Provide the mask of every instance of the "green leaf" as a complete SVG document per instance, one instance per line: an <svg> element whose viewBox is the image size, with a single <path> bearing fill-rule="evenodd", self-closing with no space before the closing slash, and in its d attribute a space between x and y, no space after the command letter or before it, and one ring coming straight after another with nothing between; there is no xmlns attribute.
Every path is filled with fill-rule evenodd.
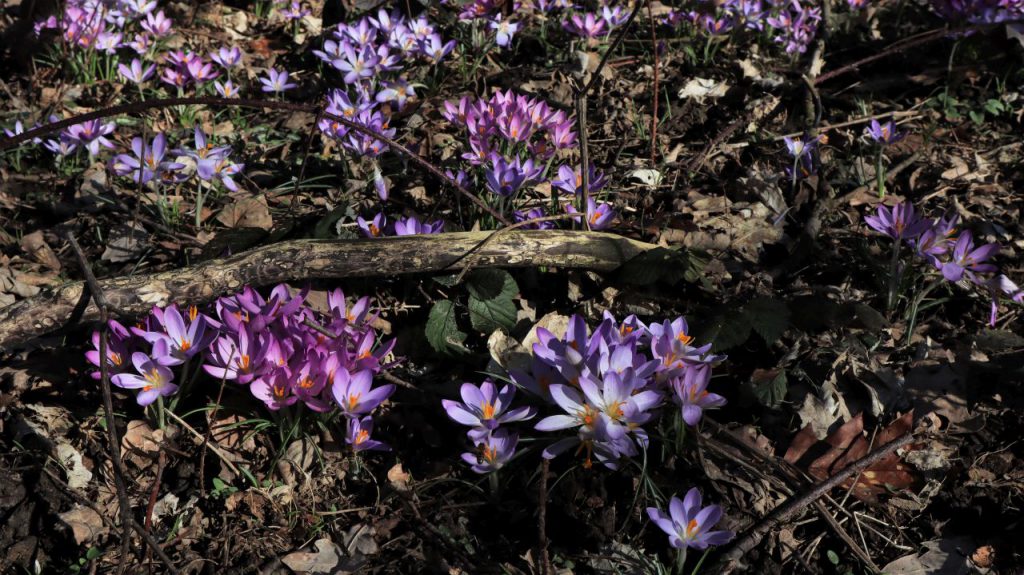
<svg viewBox="0 0 1024 575"><path fill-rule="evenodd" d="M985 117L984 112L974 110L970 110L969 115L970 119L977 125L983 124Z"/></svg>
<svg viewBox="0 0 1024 575"><path fill-rule="evenodd" d="M785 370L779 370L779 373L769 380L757 382L753 382L753 391L754 395L760 404L770 408L777 408L784 400L788 390L787 376Z"/></svg>
<svg viewBox="0 0 1024 575"><path fill-rule="evenodd" d="M699 340L704 341L710 341L713 345L712 349L716 352L721 352L743 344L749 338L752 327L750 317L745 313L739 310L730 310L715 317L708 323Z"/></svg>
<svg viewBox="0 0 1024 575"><path fill-rule="evenodd" d="M838 556L834 551L830 550L827 551L827 556L830 562L834 565L838 565L839 561L839 557Z"/></svg>
<svg viewBox="0 0 1024 575"><path fill-rule="evenodd" d="M750 325L764 340L769 347L781 337L789 325L790 311L784 302L767 296L761 296L747 303L743 309L750 319Z"/></svg>
<svg viewBox="0 0 1024 575"><path fill-rule="evenodd" d="M1005 110L1005 106L1002 101L995 99L990 99L986 101L984 108L987 113L994 115L998 115Z"/></svg>
<svg viewBox="0 0 1024 575"><path fill-rule="evenodd" d="M699 280L707 263L707 259L695 253L685 250L675 250L662 247L658 247L639 254L622 265L616 272L623 282L640 286L651 285L659 280L663 280L672 286L682 280L694 283Z"/></svg>
<svg viewBox="0 0 1024 575"><path fill-rule="evenodd" d="M468 352L463 343L468 335L459 330L456 322L454 302L447 300L439 300L434 305L429 314L426 326L426 338L435 351L447 355Z"/></svg>
<svg viewBox="0 0 1024 575"><path fill-rule="evenodd" d="M483 300L470 296L468 304L471 322L474 328L483 333L490 333L497 329L510 330L516 324L517 310L514 301L510 298L499 297L491 299Z"/></svg>
<svg viewBox="0 0 1024 575"><path fill-rule="evenodd" d="M510 274L503 270L477 270L471 274L467 286L470 295L468 304L471 322L474 328L486 334L498 329L510 330L516 323L517 311L514 299L520 289Z"/></svg>
<svg viewBox="0 0 1024 575"><path fill-rule="evenodd" d="M87 551L85 556L87 560L93 560L100 556L102 552L98 548L94 547L90 547Z"/></svg>
<svg viewBox="0 0 1024 575"><path fill-rule="evenodd" d="M507 271L499 269L477 269L468 274L466 280L466 286L471 295L480 300L494 299L503 296L514 297L518 291L518 286L512 277Z"/></svg>

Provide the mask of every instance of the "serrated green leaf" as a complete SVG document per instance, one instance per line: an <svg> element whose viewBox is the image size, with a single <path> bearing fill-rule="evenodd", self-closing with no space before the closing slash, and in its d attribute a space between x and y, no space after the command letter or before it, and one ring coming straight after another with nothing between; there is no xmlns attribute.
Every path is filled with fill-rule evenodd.
<svg viewBox="0 0 1024 575"><path fill-rule="evenodd" d="M770 408L775 408L779 406L785 398L788 391L788 382L785 370L780 370L778 374L770 380L761 382L753 383L753 391L754 395L760 404Z"/></svg>
<svg viewBox="0 0 1024 575"><path fill-rule="evenodd" d="M483 333L490 333L499 328L509 331L515 325L517 314L517 308L512 298L498 297L491 299L481 300L471 295L469 299L469 309L471 322L474 328Z"/></svg>
<svg viewBox="0 0 1024 575"><path fill-rule="evenodd" d="M662 247L658 247L635 256L620 267L617 272L622 281L634 285L644 286L653 284L659 280L663 280L672 286L682 280L694 283L699 279L707 260L696 254L687 250L675 250Z"/></svg>
<svg viewBox="0 0 1024 575"><path fill-rule="evenodd" d="M454 302L447 300L440 300L435 303L429 314L425 332L426 338L434 350L441 354L452 355L469 351L462 345L468 335L460 331L456 322Z"/></svg>
<svg viewBox="0 0 1024 575"><path fill-rule="evenodd" d="M767 345L771 345L779 339L789 326L790 312L788 306L782 301L766 296L761 296L747 303L743 309L750 319L750 327L762 337Z"/></svg>
<svg viewBox="0 0 1024 575"><path fill-rule="evenodd" d="M703 331L699 341L710 341L713 345L711 349L715 352L721 352L743 344L749 338L751 330L751 321L749 316L741 310L730 310L714 317Z"/></svg>
<svg viewBox="0 0 1024 575"><path fill-rule="evenodd" d="M510 299L518 293L518 287L514 279L507 271L499 269L477 269L468 274L466 280L466 287L472 296L479 300L488 300L502 297Z"/></svg>
<svg viewBox="0 0 1024 575"><path fill-rule="evenodd" d="M500 328L509 331L516 323L517 310L514 300L519 291L518 286L510 274L503 270L477 270L472 273L466 285L470 293L469 302L470 319L474 328L486 334Z"/></svg>

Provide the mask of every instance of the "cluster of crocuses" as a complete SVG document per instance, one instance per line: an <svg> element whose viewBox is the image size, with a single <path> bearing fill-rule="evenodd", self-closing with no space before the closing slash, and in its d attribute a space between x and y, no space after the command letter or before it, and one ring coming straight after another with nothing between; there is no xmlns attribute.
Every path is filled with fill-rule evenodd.
<svg viewBox="0 0 1024 575"><path fill-rule="evenodd" d="M161 10L157 12L157 2L153 0L125 0L111 1L89 0L68 0L63 3L64 10L61 15L53 15L36 23L35 27L37 34L49 29L58 29L67 45L80 49L114 54L119 47L127 46L140 55L148 52L155 38L169 35L172 23Z"/></svg>
<svg viewBox="0 0 1024 575"><path fill-rule="evenodd" d="M194 173L199 180L212 184L219 181L229 190L236 191L238 187L233 178L244 169L244 164L234 162L231 158L231 146L214 146L208 139L200 127L196 126L194 130L194 147L168 150L166 134L161 133L155 134L149 143L140 137L133 138L131 146L132 154L123 153L117 155L110 161L110 169L117 175L128 177L137 183L144 184L151 182L158 184L178 183L186 180L190 177L185 164L175 160L182 156L191 158L195 165Z"/></svg>
<svg viewBox="0 0 1024 575"><path fill-rule="evenodd" d="M509 208L518 221L544 216L543 208L515 210L514 206L524 203L524 192L546 180L547 169L556 159L556 152L572 149L576 144L576 133L573 129L573 122L564 111L552 109L545 101L508 91L497 91L490 99L461 98L458 102L445 102L442 116L455 126L464 127L468 137L469 150L462 154L463 168L448 174L461 184L487 188L496 196L500 207ZM591 229L605 229L614 220L615 214L610 205L593 201L593 196L603 188L607 180L592 165L588 167L590 201L586 216ZM583 179L580 167L564 164L557 168L557 177L550 179L552 190L560 193L582 195ZM571 204L566 204L566 210L571 213L577 212Z"/></svg>
<svg viewBox="0 0 1024 575"><path fill-rule="evenodd" d="M710 353L711 345L694 346L684 318L646 325L633 315L620 322L609 313L591 334L582 316L573 315L562 338L538 327L530 371L510 369L511 381L557 412L538 421L533 428L542 432L572 433L551 443L543 450L543 457L552 458L573 448L588 468L596 461L613 469L648 446L648 435L644 426L656 419L666 398L672 398L686 424L697 425L705 409L725 405L724 397L707 391L713 366L725 357ZM478 388L468 383L462 387L463 403L444 401L444 406L451 419L472 427L468 435L478 450L463 456L477 473L495 471L513 457L519 435L512 432L497 433L499 424L532 418L536 412L531 408L511 406L516 388L507 385L500 391L488 381Z"/></svg>
<svg viewBox="0 0 1024 575"><path fill-rule="evenodd" d="M441 219L433 222L421 221L414 216L401 217L391 225L384 213L378 213L372 218L368 220L360 216L357 220L357 225L365 237L376 238L388 236L402 236L432 234L442 233L444 229L444 223Z"/></svg>
<svg viewBox="0 0 1024 575"><path fill-rule="evenodd" d="M975 24L995 24L1007 22L1016 22L1024 20L1024 3L1017 0L931 0L932 7L944 18L952 22Z"/></svg>
<svg viewBox="0 0 1024 575"><path fill-rule="evenodd" d="M895 242L894 258L902 244L909 245L913 253L935 270L947 281L955 283L965 280L987 289L992 298L990 324L995 325L1000 297L1004 296L1017 303L1024 303L1024 291L1007 277L999 272L999 268L989 260L998 253L1000 246L994 243L980 244L976 243L971 230L958 230L959 217L955 214L933 219L923 217L910 201L899 204L891 209L884 205L879 205L874 215L865 217L865 223L873 229L890 237Z"/></svg>
<svg viewBox="0 0 1024 575"><path fill-rule="evenodd" d="M346 89L333 89L328 94L326 112L349 120L387 138L393 137L396 132L390 125L391 114L404 108L410 99L416 96L414 85L407 77L410 65L420 60L436 65L454 49L455 41L445 42L425 15L410 20L399 13L380 9L375 16L365 16L352 23L340 23L332 33L332 37L324 41L322 49L312 51L317 57L343 75ZM340 122L325 117L318 125L324 134L339 141L343 147L360 156L370 159L374 187L381 200L387 200L389 193L375 158L389 147L379 138L354 130Z"/></svg>
<svg viewBox="0 0 1024 575"><path fill-rule="evenodd" d="M393 340L378 344L378 335L371 325L369 299L365 297L349 305L340 289L328 294L328 314L317 314L306 305L304 292L293 295L285 285L278 285L266 300L250 287L233 296L219 298L206 315L193 306L183 313L174 305L155 309L139 325L129 328L111 320L106 355L112 383L123 388L140 390L136 401L143 406L179 392L173 368L184 365L183 378L190 373L188 366L200 362L204 371L213 378L244 386L273 412L296 404L318 413L338 411L346 418L347 441L355 451L387 449L384 444L371 438L373 426L371 414L395 389L393 385L373 386L373 379L385 366L383 362L393 346ZM93 347L86 355L91 364L100 367L99 333L93 333Z"/></svg>
<svg viewBox="0 0 1024 575"><path fill-rule="evenodd" d="M741 30L764 32L775 42L784 46L787 53L804 53L816 35L822 17L820 7L814 5L808 0L726 0L720 3L709 3L699 2L695 9L674 9L662 18L662 22L675 28L686 22L698 31L709 36L719 36ZM851 6L857 7L854 0L850 0Z"/></svg>
<svg viewBox="0 0 1024 575"><path fill-rule="evenodd" d="M548 13L558 10L568 10L561 21L561 27L570 34L587 39L594 39L606 36L615 28L623 24L628 18L627 12L620 6L613 6L603 3L598 12L584 11L567 0L539 0L531 3L530 9ZM523 21L514 21L512 14L519 18L530 12L521 2L515 1L507 17L502 10L502 4L494 0L474 0L460 5L459 19L465 21L481 20L487 22L488 28L494 32L495 43L500 47L504 48L509 46L514 36L523 26Z"/></svg>
<svg viewBox="0 0 1024 575"><path fill-rule="evenodd" d="M32 145L42 143L45 148L55 154L60 158L71 155L75 150L80 148L88 151L90 157L98 155L101 147L110 149L115 146L108 138L115 130L115 122L105 122L97 119L70 126L60 132L56 138L42 140L36 137L32 141ZM20 120L15 123L13 130L5 128L4 133L10 137L24 132L24 126ZM49 116L50 123L60 121L59 116Z"/></svg>

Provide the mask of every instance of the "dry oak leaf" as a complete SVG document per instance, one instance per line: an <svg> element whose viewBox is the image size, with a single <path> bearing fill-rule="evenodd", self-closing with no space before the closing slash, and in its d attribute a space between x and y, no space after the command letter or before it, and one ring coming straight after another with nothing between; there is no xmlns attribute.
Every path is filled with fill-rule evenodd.
<svg viewBox="0 0 1024 575"><path fill-rule="evenodd" d="M863 414L859 414L849 420L820 442L816 439L810 426L805 427L794 438L784 457L787 462L805 468L815 478L823 481L867 455L873 446L881 446L912 431L914 413L910 411L895 420L877 434L872 445L864 435ZM892 489L897 490L909 488L918 482L918 474L897 453L893 452L862 472L852 492L858 499L875 503L877 496ZM853 480L848 480L842 485L848 488Z"/></svg>

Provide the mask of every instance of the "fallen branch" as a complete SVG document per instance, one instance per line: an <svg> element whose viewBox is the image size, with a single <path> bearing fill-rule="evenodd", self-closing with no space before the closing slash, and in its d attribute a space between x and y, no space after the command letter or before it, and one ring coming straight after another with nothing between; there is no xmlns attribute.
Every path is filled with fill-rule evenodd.
<svg viewBox="0 0 1024 575"><path fill-rule="evenodd" d="M650 244L607 233L551 230L518 230L500 234L478 247L492 232L467 232L385 238L373 240L296 240L269 245L236 255L166 272L110 279L98 283L110 308L125 314L143 314L155 305L165 306L173 302L196 304L210 301L222 295L240 291L246 285L261 286L290 281L456 271L470 264L476 267L536 267L540 266L611 271L637 255L654 247ZM14 347L39 336L86 321L97 321L101 311L90 301L85 282L72 282L0 309L0 348ZM467 252L474 250L472 261L464 259Z"/></svg>

